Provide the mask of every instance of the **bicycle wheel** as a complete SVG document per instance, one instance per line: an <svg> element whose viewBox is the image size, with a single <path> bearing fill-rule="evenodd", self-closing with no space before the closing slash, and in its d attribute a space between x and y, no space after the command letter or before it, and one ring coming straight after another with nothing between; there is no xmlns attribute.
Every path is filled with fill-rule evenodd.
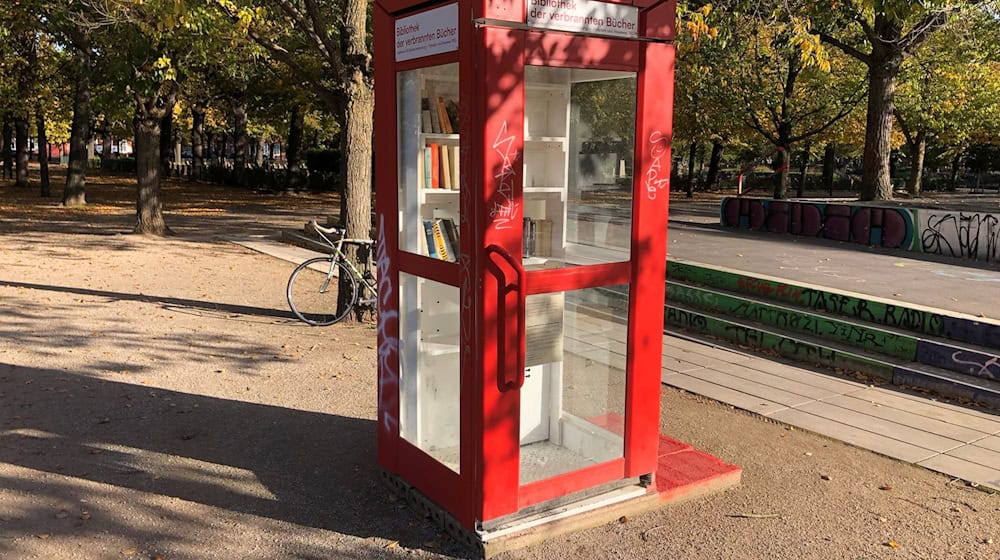
<svg viewBox="0 0 1000 560"><path fill-rule="evenodd" d="M342 263L333 261L332 257L321 257L311 259L301 264L294 270L289 279L286 292L288 303L292 311L299 319L313 326L326 326L340 321L350 313L357 296L357 281L346 266Z"/></svg>

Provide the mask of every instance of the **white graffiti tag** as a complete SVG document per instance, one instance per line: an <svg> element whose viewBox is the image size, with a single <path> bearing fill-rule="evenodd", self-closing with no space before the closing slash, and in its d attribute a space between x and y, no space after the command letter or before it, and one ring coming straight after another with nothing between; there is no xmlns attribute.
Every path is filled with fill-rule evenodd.
<svg viewBox="0 0 1000 560"><path fill-rule="evenodd" d="M512 228L518 213L518 203L514 199L513 187L516 174L515 165L518 155L514 149L515 135L507 135L508 124L504 120L492 146L496 153L502 157L502 165L499 172L494 176L498 181L497 192L489 212L490 217L494 219L493 226L499 230Z"/></svg>
<svg viewBox="0 0 1000 560"><path fill-rule="evenodd" d="M645 184L647 195L650 200L655 200L660 190L666 187L669 191L669 173L664 177L660 177L662 166L661 160L668 150L668 145L667 138L658 130L652 133L649 138L651 163L646 173Z"/></svg>
<svg viewBox="0 0 1000 560"><path fill-rule="evenodd" d="M390 275L390 260L386 244L384 222L384 216L380 216L377 235L377 263L379 296L378 301L378 334L379 410L382 415L382 427L389 432L395 432L398 425L398 417L394 405L398 396L398 362L394 359L398 354L399 341L389 328L390 323L397 323L398 311L392 308L393 296L393 284Z"/></svg>
<svg viewBox="0 0 1000 560"><path fill-rule="evenodd" d="M1000 358L996 357L985 359L981 362L977 360L960 359L963 353L962 351L957 351L952 354L952 361L956 364L975 367L980 369L972 374L987 379L996 379L1000 378Z"/></svg>

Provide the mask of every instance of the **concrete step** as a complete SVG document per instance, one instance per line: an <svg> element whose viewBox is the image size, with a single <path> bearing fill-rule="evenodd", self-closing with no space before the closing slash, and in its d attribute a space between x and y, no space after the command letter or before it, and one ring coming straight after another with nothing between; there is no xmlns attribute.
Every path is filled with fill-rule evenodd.
<svg viewBox="0 0 1000 560"><path fill-rule="evenodd" d="M859 373L867 377L898 385L911 386L947 397L978 403L1000 411L1000 383L906 360L891 359L843 344L802 333L788 334L754 321L723 318L678 303L667 303L665 319L668 326L680 329L689 335L719 339L802 363L830 368L841 373Z"/></svg>
<svg viewBox="0 0 1000 560"><path fill-rule="evenodd" d="M332 254L333 250L329 245L316 238L305 233L301 230L283 229L281 232L280 241L322 253L327 254Z"/></svg>
<svg viewBox="0 0 1000 560"><path fill-rule="evenodd" d="M745 295L775 303L813 311L819 311L849 320L860 321L911 333L918 336L946 339L968 345L996 350L1000 348L1000 323L963 314L801 283L763 275L751 275L735 270L672 259L667 262L668 280L677 280L713 289L718 288L733 294Z"/></svg>
<svg viewBox="0 0 1000 560"><path fill-rule="evenodd" d="M780 331L807 335L885 357L889 361L916 362L994 381L1000 380L1000 351L927 335L917 335L902 329L884 326L863 320L842 318L834 314L767 302L756 296L732 293L720 288L705 288L670 279L667 284L667 302L679 303L691 308L740 320L748 320Z"/></svg>

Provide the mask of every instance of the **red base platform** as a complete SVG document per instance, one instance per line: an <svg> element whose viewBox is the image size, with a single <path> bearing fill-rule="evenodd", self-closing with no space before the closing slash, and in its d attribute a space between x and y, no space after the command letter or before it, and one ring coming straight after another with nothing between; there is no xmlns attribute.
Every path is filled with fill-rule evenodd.
<svg viewBox="0 0 1000 560"><path fill-rule="evenodd" d="M659 437L658 463L655 477L656 489L662 502L679 501L734 486L740 482L742 471L740 467L725 462L712 455L694 448L688 444L662 434ZM624 419L615 413L588 419L593 423L618 434L624 434Z"/></svg>

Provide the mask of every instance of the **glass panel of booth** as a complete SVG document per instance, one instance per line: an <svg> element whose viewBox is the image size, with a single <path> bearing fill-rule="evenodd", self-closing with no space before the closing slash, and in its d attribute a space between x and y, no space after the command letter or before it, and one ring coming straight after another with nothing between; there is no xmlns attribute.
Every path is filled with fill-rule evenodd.
<svg viewBox="0 0 1000 560"><path fill-rule="evenodd" d="M526 328L525 381L520 393L520 484L526 484L624 457L624 431L628 302L628 284L527 296L526 305Z"/></svg>
<svg viewBox="0 0 1000 560"><path fill-rule="evenodd" d="M461 190L459 168L458 102L459 98L458 62L397 73L398 170L400 223L399 240L400 250L456 263L459 255L459 194Z"/></svg>
<svg viewBox="0 0 1000 560"><path fill-rule="evenodd" d="M555 67L527 66L525 70L524 146L524 176L522 255L526 268L546 268L628 261L630 256L632 199L632 178L636 109L636 74L632 72Z"/></svg>
<svg viewBox="0 0 1000 560"><path fill-rule="evenodd" d="M400 272L400 331L408 334L401 339L400 358L400 436L454 471L459 473L460 409L460 388L461 384L459 353L460 321L459 288Z"/></svg>

